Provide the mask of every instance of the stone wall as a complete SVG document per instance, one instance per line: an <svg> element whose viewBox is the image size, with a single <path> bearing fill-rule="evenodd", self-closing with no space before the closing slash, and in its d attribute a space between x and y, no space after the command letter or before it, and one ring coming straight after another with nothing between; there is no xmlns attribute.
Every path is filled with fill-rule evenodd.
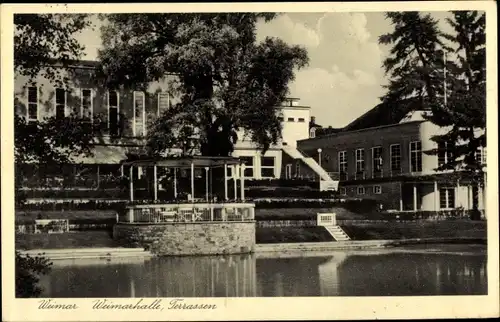
<svg viewBox="0 0 500 322"><path fill-rule="evenodd" d="M255 243L255 222L207 222L203 223L170 223L160 224L120 223L115 225L113 229L113 238L125 247L143 247L158 255L196 255L249 253L254 251Z"/></svg>

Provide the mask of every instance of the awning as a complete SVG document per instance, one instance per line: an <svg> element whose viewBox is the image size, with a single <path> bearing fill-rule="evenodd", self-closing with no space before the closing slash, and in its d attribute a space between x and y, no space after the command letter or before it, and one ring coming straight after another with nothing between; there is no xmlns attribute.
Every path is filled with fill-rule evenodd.
<svg viewBox="0 0 500 322"><path fill-rule="evenodd" d="M239 158L231 157L219 157L197 156L189 156L187 157L168 158L150 159L145 159L125 161L122 162L123 165L142 166L146 167L149 166L154 166L182 168L190 168L192 165L197 168L202 167L208 167L210 168L221 167L225 165L237 165L243 163Z"/></svg>

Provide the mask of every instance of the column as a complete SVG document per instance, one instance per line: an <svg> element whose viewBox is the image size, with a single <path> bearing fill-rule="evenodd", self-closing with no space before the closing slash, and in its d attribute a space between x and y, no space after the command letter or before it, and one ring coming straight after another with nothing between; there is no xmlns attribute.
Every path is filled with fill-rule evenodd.
<svg viewBox="0 0 500 322"><path fill-rule="evenodd" d="M224 200L228 200L228 189L227 176L227 172L228 166L227 168L227 163L224 163Z"/></svg>
<svg viewBox="0 0 500 322"><path fill-rule="evenodd" d="M130 197L130 201L132 201L134 200L133 187L133 167L131 164L129 172L130 173L129 177L129 181Z"/></svg>
<svg viewBox="0 0 500 322"><path fill-rule="evenodd" d="M418 202L417 201L417 186L414 182L413 187L413 207L414 211L417 211Z"/></svg>
<svg viewBox="0 0 500 322"><path fill-rule="evenodd" d="M158 198L158 192L157 175L157 167L155 164L153 168L154 184L154 200L156 201Z"/></svg>
<svg viewBox="0 0 500 322"><path fill-rule="evenodd" d="M191 165L191 198L194 202L194 163L192 160Z"/></svg>
<svg viewBox="0 0 500 322"><path fill-rule="evenodd" d="M240 169L241 176L240 177L240 191L242 203L245 199L244 194L244 181L245 173L244 175L245 165L243 164Z"/></svg>
<svg viewBox="0 0 500 322"><path fill-rule="evenodd" d="M177 168L173 168L174 176L174 184L173 182L174 188L174 198L177 199L177 183L176 172Z"/></svg>
<svg viewBox="0 0 500 322"><path fill-rule="evenodd" d="M99 188L100 184L100 168L98 164L97 166L97 188Z"/></svg>
<svg viewBox="0 0 500 322"><path fill-rule="evenodd" d="M208 175L209 167L205 167L206 187L205 186L206 190L206 200L208 203L209 199L209 177Z"/></svg>
<svg viewBox="0 0 500 322"><path fill-rule="evenodd" d="M437 211L439 210L439 193L437 181L434 181L434 210Z"/></svg>
<svg viewBox="0 0 500 322"><path fill-rule="evenodd" d="M233 187L234 189L234 199L237 200L237 175L239 172L239 166L237 166L235 165L233 169L234 169L233 181L234 185Z"/></svg>

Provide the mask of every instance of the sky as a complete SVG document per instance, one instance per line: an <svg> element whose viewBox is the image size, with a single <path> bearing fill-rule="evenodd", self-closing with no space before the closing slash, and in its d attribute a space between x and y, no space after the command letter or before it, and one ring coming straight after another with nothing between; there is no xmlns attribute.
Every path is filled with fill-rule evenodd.
<svg viewBox="0 0 500 322"><path fill-rule="evenodd" d="M277 37L288 43L305 47L309 56L309 65L296 72L295 80L290 85L290 97L300 98L300 105L311 106L311 116L316 116L316 122L324 126L343 127L381 102L379 98L386 92L383 87L387 79L381 66L388 53L389 47L378 44L378 36L393 31L390 22L384 18L384 12L354 13L332 13L284 13L272 21L259 23L257 27L257 41L263 40L266 36ZM101 45L99 29L100 21L95 17L93 27L83 31L77 38L86 48L83 59L93 60L97 58L97 51ZM440 27L450 30L444 21L447 12L433 12L432 15L440 21Z"/></svg>

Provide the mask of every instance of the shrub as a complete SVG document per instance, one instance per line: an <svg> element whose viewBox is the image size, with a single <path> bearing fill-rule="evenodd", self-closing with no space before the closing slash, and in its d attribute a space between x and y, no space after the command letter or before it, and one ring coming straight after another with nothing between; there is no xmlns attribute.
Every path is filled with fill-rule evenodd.
<svg viewBox="0 0 500 322"><path fill-rule="evenodd" d="M43 275L49 273L51 268L52 263L46 258L39 256L32 257L28 256L23 256L18 252L16 250L15 259L15 264L16 274L15 279L16 297L27 298L40 296L43 290L38 284L39 282L39 275Z"/></svg>

